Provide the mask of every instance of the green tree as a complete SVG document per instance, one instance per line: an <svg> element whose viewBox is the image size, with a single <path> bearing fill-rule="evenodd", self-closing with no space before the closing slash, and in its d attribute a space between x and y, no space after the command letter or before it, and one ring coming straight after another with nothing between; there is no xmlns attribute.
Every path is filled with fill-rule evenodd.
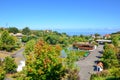
<svg viewBox="0 0 120 80"><path fill-rule="evenodd" d="M10 33L14 33L15 34L19 32L18 28L14 27L9 27L8 30Z"/></svg>
<svg viewBox="0 0 120 80"><path fill-rule="evenodd" d="M0 39L0 42L1 46L0 44L0 49L10 51L13 49L14 49L14 45L16 44L16 40L18 40L14 37L9 35L8 31L6 30L2 32Z"/></svg>
<svg viewBox="0 0 120 80"><path fill-rule="evenodd" d="M31 32L29 28L27 27L25 27L22 31L23 34L26 35L30 35Z"/></svg>
<svg viewBox="0 0 120 80"><path fill-rule="evenodd" d="M14 61L14 59L10 57L6 57L4 61L4 69L6 72L7 73L14 73L16 70L17 66Z"/></svg>
<svg viewBox="0 0 120 80"><path fill-rule="evenodd" d="M25 48L25 54L27 55L32 52L34 51L34 49L36 41L35 40L31 40L27 42Z"/></svg>
<svg viewBox="0 0 120 80"><path fill-rule="evenodd" d="M112 38L112 42L117 48L119 45L119 37L117 36Z"/></svg>
<svg viewBox="0 0 120 80"><path fill-rule="evenodd" d="M38 37L43 37L44 36L44 32L41 30L39 31L35 31L32 33Z"/></svg>
<svg viewBox="0 0 120 80"><path fill-rule="evenodd" d="M25 69L26 75L25 79L34 80L49 80L47 79L52 80L60 80L64 75L64 68L62 64L62 58L60 58L60 52L61 48L58 46L54 46L56 47L49 45L43 41L41 39L40 42L39 40L35 46L34 51L34 52L29 53L28 57L27 58L26 67Z"/></svg>
<svg viewBox="0 0 120 80"><path fill-rule="evenodd" d="M60 38L56 35L48 35L46 39L46 42L50 43L48 44L56 45L58 43L59 39Z"/></svg>
<svg viewBox="0 0 120 80"><path fill-rule="evenodd" d="M116 54L117 52L116 47L115 49L114 45L110 44L105 44L104 48L103 57L102 55L102 60L104 63L104 67L109 69L109 68L117 66L118 66L118 62ZM113 66L113 65L114 65L115 66Z"/></svg>

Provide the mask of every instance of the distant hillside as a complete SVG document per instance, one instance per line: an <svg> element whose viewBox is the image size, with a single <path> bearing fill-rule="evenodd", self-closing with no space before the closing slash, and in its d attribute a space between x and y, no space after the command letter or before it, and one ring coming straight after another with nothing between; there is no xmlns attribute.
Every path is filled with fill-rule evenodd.
<svg viewBox="0 0 120 80"><path fill-rule="evenodd" d="M111 34L120 34L120 31L116 32Z"/></svg>

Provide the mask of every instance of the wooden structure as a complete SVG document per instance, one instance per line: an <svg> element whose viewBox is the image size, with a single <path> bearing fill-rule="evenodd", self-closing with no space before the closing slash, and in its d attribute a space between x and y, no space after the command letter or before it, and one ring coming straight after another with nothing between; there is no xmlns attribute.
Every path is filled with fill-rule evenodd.
<svg viewBox="0 0 120 80"><path fill-rule="evenodd" d="M82 50L93 50L94 49L94 45L88 44L84 44L74 43L73 45L73 49L74 48Z"/></svg>

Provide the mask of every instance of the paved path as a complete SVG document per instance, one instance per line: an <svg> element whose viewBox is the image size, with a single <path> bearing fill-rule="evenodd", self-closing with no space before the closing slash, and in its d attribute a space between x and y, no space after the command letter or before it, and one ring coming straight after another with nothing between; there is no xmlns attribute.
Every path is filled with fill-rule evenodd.
<svg viewBox="0 0 120 80"><path fill-rule="evenodd" d="M25 58L23 54L24 50L24 48L22 48L20 49L13 54L12 57L17 58L19 58L23 60L21 61L25 61ZM3 79L6 80L12 80L14 79L8 78ZM20 62L19 61L19 63L20 63Z"/></svg>
<svg viewBox="0 0 120 80"><path fill-rule="evenodd" d="M14 55L11 55L16 58L18 57L22 59L24 62L25 60L25 58L23 54L24 50L24 48L21 48L21 49L15 52Z"/></svg>
<svg viewBox="0 0 120 80"><path fill-rule="evenodd" d="M103 45L99 45L96 49L91 52L90 53L84 60L81 60L77 62L80 67L80 71L79 76L80 76L80 80L90 80L90 76L91 76L90 72L94 72L94 70L95 62L98 61L100 56L101 56L101 52L103 49Z"/></svg>

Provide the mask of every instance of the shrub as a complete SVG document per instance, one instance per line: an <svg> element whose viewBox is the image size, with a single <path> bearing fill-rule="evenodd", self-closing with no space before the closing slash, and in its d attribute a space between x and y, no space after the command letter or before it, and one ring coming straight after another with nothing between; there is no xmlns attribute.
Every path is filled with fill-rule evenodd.
<svg viewBox="0 0 120 80"><path fill-rule="evenodd" d="M34 51L34 49L36 41L35 40L31 40L27 42L25 48L25 55L27 55L32 52Z"/></svg>
<svg viewBox="0 0 120 80"><path fill-rule="evenodd" d="M10 57L6 57L4 61L4 69L6 72L7 73L14 73L16 70L17 66L14 61L14 59Z"/></svg>
<svg viewBox="0 0 120 80"><path fill-rule="evenodd" d="M79 74L79 73L78 69L68 69L66 70L67 74L66 72L67 75L65 80L67 79L68 80L80 80L80 78L78 74Z"/></svg>
<svg viewBox="0 0 120 80"><path fill-rule="evenodd" d="M8 31L4 30L6 31L3 31L0 37L0 48L1 50L5 50L10 51L14 49L14 46L12 46L16 44L16 38L12 36L9 35Z"/></svg>
<svg viewBox="0 0 120 80"><path fill-rule="evenodd" d="M0 69L0 80L4 80L5 76L5 72L3 68L1 66Z"/></svg>

